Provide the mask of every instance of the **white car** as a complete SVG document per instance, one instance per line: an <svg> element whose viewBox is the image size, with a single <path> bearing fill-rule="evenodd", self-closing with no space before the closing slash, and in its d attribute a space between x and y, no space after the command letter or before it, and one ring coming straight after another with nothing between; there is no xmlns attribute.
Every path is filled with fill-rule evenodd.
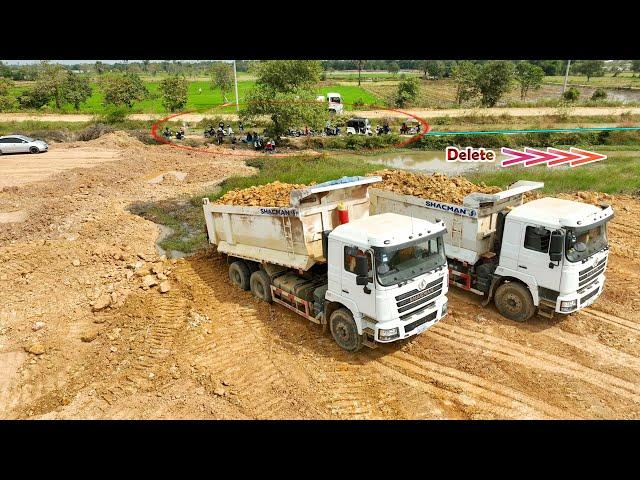
<svg viewBox="0 0 640 480"><path fill-rule="evenodd" d="M42 140L38 140L22 135L12 135L8 136L0 136L0 155L11 153L40 153L48 151L48 144Z"/></svg>

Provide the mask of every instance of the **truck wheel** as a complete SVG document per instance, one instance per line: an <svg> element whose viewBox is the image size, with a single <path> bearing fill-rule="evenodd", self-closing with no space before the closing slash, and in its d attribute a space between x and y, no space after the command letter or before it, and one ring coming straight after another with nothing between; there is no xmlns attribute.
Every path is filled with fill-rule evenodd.
<svg viewBox="0 0 640 480"><path fill-rule="evenodd" d="M269 276L265 271L261 270L257 270L251 274L250 281L250 289L254 296L269 303L272 303L271 287L271 282Z"/></svg>
<svg viewBox="0 0 640 480"><path fill-rule="evenodd" d="M330 327L331 333L336 343L345 350L351 352L355 352L361 349L363 345L363 336L358 334L357 327L350 311L345 308L340 308L332 313L330 319Z"/></svg>
<svg viewBox="0 0 640 480"><path fill-rule="evenodd" d="M235 261L230 264L229 269L229 277L232 283L239 288L243 290L249 290L250 286L250 272L248 266L242 261Z"/></svg>
<svg viewBox="0 0 640 480"><path fill-rule="evenodd" d="M506 318L519 322L524 322L530 319L535 314L535 309L531 295L528 289L522 284L515 282L509 282L501 284L496 291L494 299L495 304L499 312Z"/></svg>

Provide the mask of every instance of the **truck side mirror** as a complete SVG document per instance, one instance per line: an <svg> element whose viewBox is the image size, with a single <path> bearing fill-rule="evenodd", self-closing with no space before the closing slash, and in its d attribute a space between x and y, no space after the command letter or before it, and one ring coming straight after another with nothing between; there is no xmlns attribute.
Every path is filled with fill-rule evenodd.
<svg viewBox="0 0 640 480"><path fill-rule="evenodd" d="M551 234L550 242L549 255L551 262L556 262L559 266L559 263L562 259L562 255L564 240L562 233L558 231L556 231Z"/></svg>

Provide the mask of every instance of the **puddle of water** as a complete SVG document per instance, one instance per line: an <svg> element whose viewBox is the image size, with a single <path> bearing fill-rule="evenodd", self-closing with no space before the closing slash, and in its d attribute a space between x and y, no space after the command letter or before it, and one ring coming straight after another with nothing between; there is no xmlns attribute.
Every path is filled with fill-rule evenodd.
<svg viewBox="0 0 640 480"><path fill-rule="evenodd" d="M498 154L498 159L493 162L446 162L445 151L435 151L421 150L419 151L382 153L378 155L370 155L362 156L354 155L353 158L360 159L372 163L381 163L390 168L403 169L431 173L438 172L455 175L464 173L477 171L481 169L490 169L500 164L502 156ZM498 153L495 149L494 152Z"/></svg>
<svg viewBox="0 0 640 480"><path fill-rule="evenodd" d="M489 149L496 153L496 160L492 162L446 162L445 151L428 151L424 150L416 151L382 153L377 155L354 155L349 157L372 163L383 163L386 167L430 173L440 172L449 175L458 175L480 171L487 171L500 168L501 161L512 157L500 154L499 149ZM613 156L638 157L639 151L609 151L601 147L595 146L589 150ZM553 168L562 168L558 166Z"/></svg>

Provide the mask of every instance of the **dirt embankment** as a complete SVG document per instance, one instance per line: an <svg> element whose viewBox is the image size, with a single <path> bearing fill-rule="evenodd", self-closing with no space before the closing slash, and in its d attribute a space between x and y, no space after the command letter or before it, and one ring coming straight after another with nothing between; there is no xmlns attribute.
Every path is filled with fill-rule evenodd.
<svg viewBox="0 0 640 480"><path fill-rule="evenodd" d="M0 206L13 205L29 214L22 222L0 224L0 288L4 295L0 308L0 418L640 418L640 259L638 255L640 200L634 197L609 197L617 215L610 226L611 255L605 292L593 306L581 313L549 320L536 317L524 325L505 320L491 307L481 308L478 296L450 289L450 313L441 323L410 341L353 354L344 353L323 330L283 308L256 301L249 292L236 290L228 280L226 262L212 250L176 262L160 258L154 250L157 226L127 212L129 203L193 195L227 175L251 171L235 158L134 144L120 149L119 158L87 168L59 172L46 180L0 191ZM187 172L181 181L149 182L165 172ZM168 282L169 289L162 293L161 282Z"/></svg>

